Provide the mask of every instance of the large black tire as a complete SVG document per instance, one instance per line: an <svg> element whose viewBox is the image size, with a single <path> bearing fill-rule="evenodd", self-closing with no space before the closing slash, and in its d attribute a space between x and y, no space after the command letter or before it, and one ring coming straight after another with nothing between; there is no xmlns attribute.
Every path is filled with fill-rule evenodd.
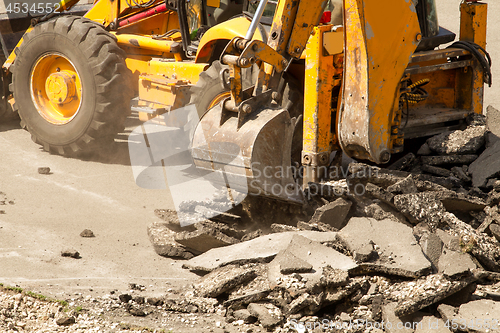
<svg viewBox="0 0 500 333"><path fill-rule="evenodd" d="M8 82L4 83L4 81L2 77L0 77L0 123L19 119L18 113L13 110L10 104L6 101L3 91L4 93L4 84L8 87ZM5 58L2 59L2 63L4 62Z"/></svg>
<svg viewBox="0 0 500 333"><path fill-rule="evenodd" d="M13 74L13 81L10 87L15 99L14 109L18 111L21 118L21 125L30 132L33 141L43 146L46 151L68 156L78 156L92 151L111 142L115 135L124 129L124 121L130 113L130 101L133 96L132 81L132 74L125 64L125 52L118 47L115 37L109 33L100 25L85 18L69 16L64 16L38 25L29 33L24 36L24 41L17 51L17 56L11 70ZM56 57L60 55L71 63L78 74L81 94L78 100L78 108L72 117L62 122L55 122L37 110L35 98L33 96L31 78L39 61L43 61L47 55Z"/></svg>
<svg viewBox="0 0 500 333"><path fill-rule="evenodd" d="M214 61L208 69L200 74L197 84L190 89L191 98L190 103L195 105L200 118L212 107L222 100L229 96L229 89L224 86L220 73L225 69L229 69L227 65L223 65L218 61ZM242 71L243 81L243 89L250 87L256 79L257 71L255 71L251 68Z"/></svg>

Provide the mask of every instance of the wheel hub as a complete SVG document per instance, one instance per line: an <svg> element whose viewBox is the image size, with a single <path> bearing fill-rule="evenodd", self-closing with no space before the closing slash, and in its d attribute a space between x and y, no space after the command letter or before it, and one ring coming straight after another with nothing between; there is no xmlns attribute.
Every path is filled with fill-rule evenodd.
<svg viewBox="0 0 500 333"><path fill-rule="evenodd" d="M40 57L32 68L31 75L31 95L33 103L38 112L44 119L50 123L58 125L63 125L68 123L77 116L81 106L82 96L82 85L80 75L71 61L65 55L53 53L49 53Z"/></svg>
<svg viewBox="0 0 500 333"><path fill-rule="evenodd" d="M65 104L73 100L76 96L76 85L72 75L66 72L57 72L49 75L45 83L45 87L47 94L47 96L52 103L59 104Z"/></svg>

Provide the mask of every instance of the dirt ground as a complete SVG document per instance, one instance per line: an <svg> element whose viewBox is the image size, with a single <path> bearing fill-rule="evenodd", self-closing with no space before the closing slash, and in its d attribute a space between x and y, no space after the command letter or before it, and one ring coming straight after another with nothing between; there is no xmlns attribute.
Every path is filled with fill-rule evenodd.
<svg viewBox="0 0 500 333"><path fill-rule="evenodd" d="M154 209L174 208L167 190L148 190L139 188L134 182L127 149L127 135L140 122L132 117L128 123L127 131L115 142L114 153L96 157L86 161L51 155L43 151L31 141L29 134L14 123L0 124L0 202L5 202L0 208L0 282L7 286L15 286L56 299L73 301L75 306L90 299L101 299L110 295L130 292L130 283L143 284L147 288L143 293L146 297L161 296L197 279L197 275L181 268L182 262L157 256L148 239L146 228L148 224L159 219L154 215ZM500 2L490 0L489 5L487 49L493 60L493 84L491 88L485 87L485 106L492 105L500 110L500 67L499 63L500 55ZM459 0L437 0L439 20L441 25L453 31L459 31ZM193 332L213 326L215 333L230 329L215 325L223 318L214 316L203 319L203 324L187 324L179 318L168 325L157 328L174 328L174 332ZM114 318L115 322L139 320L138 325L152 327L161 321L154 318L144 323L121 309ZM75 249L80 253L81 259L61 257L60 252L65 249ZM85 229L93 230L95 238L83 238L78 235ZM51 175L38 174L38 167L51 167ZM230 328L237 331L241 328Z"/></svg>

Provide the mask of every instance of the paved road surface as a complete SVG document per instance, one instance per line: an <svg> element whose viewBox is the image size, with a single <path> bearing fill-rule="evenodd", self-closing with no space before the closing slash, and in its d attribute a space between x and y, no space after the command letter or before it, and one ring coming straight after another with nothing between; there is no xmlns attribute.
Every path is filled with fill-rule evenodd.
<svg viewBox="0 0 500 333"><path fill-rule="evenodd" d="M23 130L15 123L0 125L0 190L11 203L0 207L5 213L0 216L0 282L7 284L33 288L54 295L63 290L87 290L91 287L95 292L102 293L115 289L125 290L129 282L155 286L148 289L161 291L169 287L185 283L196 276L180 267L180 263L156 255L147 237L147 224L159 220L154 214L154 209L173 207L167 190L145 190L136 186L132 175L126 142L116 142L116 153L90 162L51 155L43 151L31 141L29 133ZM74 248L80 252L81 259L62 258L59 252L66 248ZM96 238L80 238L79 233L87 228L95 232ZM38 175L38 167L50 166L52 175ZM129 119L130 130L138 124L137 120Z"/></svg>

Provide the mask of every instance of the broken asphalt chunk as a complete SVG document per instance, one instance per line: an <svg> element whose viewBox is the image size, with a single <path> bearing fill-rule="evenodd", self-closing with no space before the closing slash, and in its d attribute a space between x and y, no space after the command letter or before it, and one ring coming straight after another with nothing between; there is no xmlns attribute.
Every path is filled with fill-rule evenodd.
<svg viewBox="0 0 500 333"><path fill-rule="evenodd" d="M172 258L189 259L193 258L195 254L199 254L199 252L195 252L192 250L194 254L190 251L180 244L175 241L174 238L176 233L163 222L155 222L149 226L147 230L150 242L151 242L156 253L161 256Z"/></svg>
<svg viewBox="0 0 500 333"><path fill-rule="evenodd" d="M186 248L194 250L194 251L203 253L213 248L223 247L229 245L235 244L240 242L238 239L228 236L216 229L204 228L189 232L179 232L175 234L174 239L176 242L186 247Z"/></svg>
<svg viewBox="0 0 500 333"><path fill-rule="evenodd" d="M452 324L452 329L455 331L478 332L486 333L489 332L500 332L500 302L484 299L482 300L475 300L461 305L458 309L448 305L443 304L439 305L438 310L444 320L448 320Z"/></svg>
<svg viewBox="0 0 500 333"><path fill-rule="evenodd" d="M453 214L446 212L443 217L443 221L447 223L450 228L452 233L456 235L460 238L460 245L463 252L469 252L486 268L494 272L500 272L500 244L496 239L476 230L469 225L459 219Z"/></svg>
<svg viewBox="0 0 500 333"><path fill-rule="evenodd" d="M306 279L305 288L312 288L320 283L323 273L323 268L329 265L333 268L341 269L346 271L357 266L352 259L340 253L333 249L311 240L303 236L298 235L294 235L285 251L302 260L312 265L313 269L308 272L302 273L301 276ZM281 259L283 256L277 257L268 264L268 279L272 287L280 284L283 279L280 270Z"/></svg>
<svg viewBox="0 0 500 333"><path fill-rule="evenodd" d="M405 293L401 293L399 302L393 313L400 317L411 314L430 305L438 302L453 294L467 286L473 282L484 276L482 272L477 271L468 276L457 281L450 280L443 275L438 274L429 276L416 281L410 286L411 282L405 282L400 285L408 291Z"/></svg>
<svg viewBox="0 0 500 333"><path fill-rule="evenodd" d="M196 257L191 259L184 263L183 267L188 269L209 272L220 266L235 263L241 264L252 262L268 262L275 257L278 252L287 248L291 240L294 235L301 235L309 239L320 242L333 242L337 241L337 232L298 231L296 232L290 232L276 233L263 236L247 241L221 248L214 248Z"/></svg>
<svg viewBox="0 0 500 333"><path fill-rule="evenodd" d="M436 165L442 165L453 164L457 165L470 164L476 160L479 156L472 154L465 155L453 155L431 156L422 156L421 159L423 164L431 165L435 166Z"/></svg>
<svg viewBox="0 0 500 333"><path fill-rule="evenodd" d="M327 204L317 209L314 214L309 223L324 223L329 225L337 229L341 229L345 224L345 219L351 207L352 203L349 201L342 198L339 198L334 201Z"/></svg>
<svg viewBox="0 0 500 333"><path fill-rule="evenodd" d="M500 111L492 106L490 104L486 109L486 123L488 130L498 137L500 136Z"/></svg>
<svg viewBox="0 0 500 333"><path fill-rule="evenodd" d="M444 250L440 257L438 265L437 265L439 273L442 273L448 276L452 277L465 274L472 270L478 268L471 259L469 254L467 253L458 252L449 250Z"/></svg>
<svg viewBox="0 0 500 333"><path fill-rule="evenodd" d="M500 174L500 141L485 150L469 167L469 174L471 174L473 186L478 187L485 187L487 182L489 178L494 178Z"/></svg>
<svg viewBox="0 0 500 333"><path fill-rule="evenodd" d="M395 194L408 194L417 193L418 189L416 185L412 175L409 175L409 176L401 180L394 184L387 187L387 191L392 193Z"/></svg>
<svg viewBox="0 0 500 333"><path fill-rule="evenodd" d="M260 323L266 330L270 331L279 324L280 324L283 318L280 309L270 304L250 303L247 308L249 312L252 316L257 317Z"/></svg>
<svg viewBox="0 0 500 333"><path fill-rule="evenodd" d="M234 288L239 285L247 282L253 279L257 276L255 269L238 267L234 265L229 265L213 271L203 277L201 281L193 285L195 292L195 294L201 297L216 297Z"/></svg>
<svg viewBox="0 0 500 333"><path fill-rule="evenodd" d="M431 270L431 264L425 257L418 243L416 242L411 228L401 223L387 219L379 221L369 218L352 217L346 226L339 232L339 236L348 247L351 252L359 251L371 243L378 252L377 258L369 263L363 263L358 269L350 270L356 272L359 270L364 271L371 268L378 271L383 270L390 274L411 277L417 277L423 275Z"/></svg>
<svg viewBox="0 0 500 333"><path fill-rule="evenodd" d="M306 273L311 271L313 267L310 263L297 257L288 251L284 250L279 252L273 261L276 261L279 265L281 274L302 273Z"/></svg>
<svg viewBox="0 0 500 333"><path fill-rule="evenodd" d="M442 155L469 154L474 154L485 144L485 138L486 126L471 126L463 130L458 130L447 132L434 136L427 140L430 149L435 152Z"/></svg>

